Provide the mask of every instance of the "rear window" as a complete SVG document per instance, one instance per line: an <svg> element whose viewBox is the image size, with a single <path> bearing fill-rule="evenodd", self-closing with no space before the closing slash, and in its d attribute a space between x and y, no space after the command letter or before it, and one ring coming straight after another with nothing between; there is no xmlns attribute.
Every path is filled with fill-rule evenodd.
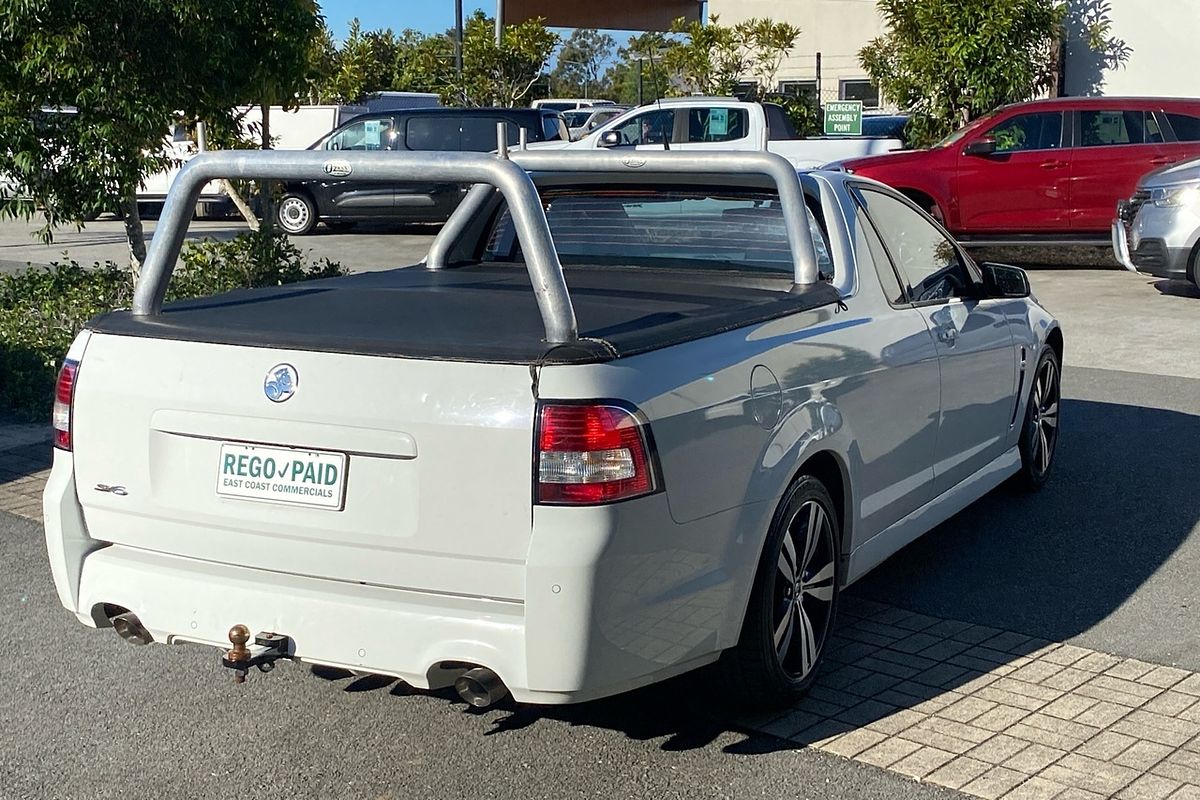
<svg viewBox="0 0 1200 800"><path fill-rule="evenodd" d="M1133 144L1141 144L1146 141L1145 114L1141 111L1100 110L1096 111L1085 110L1080 112L1081 147L1109 146Z"/></svg>
<svg viewBox="0 0 1200 800"><path fill-rule="evenodd" d="M793 274L792 258L777 194L754 191L713 191L691 188L670 190L646 189L542 190L547 219L561 262L565 265L604 265L699 268ZM495 262L519 262L522 258L508 211L503 210L489 238L484 260ZM810 208L808 215L822 273L833 274L825 232Z"/></svg>
<svg viewBox="0 0 1200 800"><path fill-rule="evenodd" d="M1166 115L1177 141L1200 141L1200 117L1175 113L1167 113Z"/></svg>
<svg viewBox="0 0 1200 800"><path fill-rule="evenodd" d="M497 149L496 124L501 121L497 118L476 116L468 117L416 116L409 118L405 125L405 147L409 150L459 151L488 152ZM518 140L518 128L510 122L506 124L508 145L515 145Z"/></svg>

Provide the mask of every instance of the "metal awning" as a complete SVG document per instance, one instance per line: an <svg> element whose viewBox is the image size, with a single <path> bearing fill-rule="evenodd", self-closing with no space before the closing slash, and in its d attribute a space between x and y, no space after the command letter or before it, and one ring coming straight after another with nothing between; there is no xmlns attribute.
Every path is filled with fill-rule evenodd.
<svg viewBox="0 0 1200 800"><path fill-rule="evenodd" d="M590 28L643 31L667 31L675 19L681 17L691 20L701 20L702 0L605 0L601 3L594 0L503 0L503 21L506 26L542 16L549 27Z"/></svg>

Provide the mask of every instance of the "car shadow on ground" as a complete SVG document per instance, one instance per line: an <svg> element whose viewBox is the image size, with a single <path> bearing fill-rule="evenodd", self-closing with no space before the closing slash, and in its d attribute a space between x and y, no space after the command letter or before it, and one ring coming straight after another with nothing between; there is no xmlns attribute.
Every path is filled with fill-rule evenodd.
<svg viewBox="0 0 1200 800"><path fill-rule="evenodd" d="M354 222L343 228L334 229L325 224L319 225L311 235L407 235L430 236L436 234L441 229L441 223L414 223L375 221Z"/></svg>
<svg viewBox="0 0 1200 800"><path fill-rule="evenodd" d="M1153 283L1154 288L1164 295L1193 298L1200 298L1200 288L1188 281L1184 280L1158 280Z"/></svg>
<svg viewBox="0 0 1200 800"><path fill-rule="evenodd" d="M836 730L865 726L962 686L1005 660L1018 661L1033 648L1075 637L1107 619L1173 556L1194 529L1200 512L1193 481L1200 472L1200 416L1158 409L1066 398L1062 404L1065 429L1051 481L1039 492L1028 493L1006 485L910 545L849 590L834 642L851 656L827 661L812 694L793 709L760 714L722 710L723 688L709 669L611 698L566 707L524 706L508 700L483 714L485 735L511 735L545 720L614 730L640 741L661 739L664 751L708 747L729 731L746 735L722 747L727 753L752 754L795 748L808 743L803 732L786 740L754 731L763 721L790 714L798 727L823 719L829 724L812 727L814 742ZM866 619L861 609L886 609L899 619L913 609L929 624L942 617L943 638L928 637L943 653L936 659L926 652L927 672L895 665L893 675L879 673L878 649L894 645L871 638L884 627ZM986 627L1009 643L985 648L993 662L969 662L974 669L941 662L980 643L953 640L950 632L967 628L967 622ZM428 694L389 679L370 676L348 681L346 691L388 688L393 695ZM849 681L876 680L879 694L856 687L857 696L844 693ZM330 681L349 678L349 672L313 670ZM916 650L895 644L898 654L917 664ZM461 703L452 690L431 693L452 703ZM856 662L860 655L877 666Z"/></svg>

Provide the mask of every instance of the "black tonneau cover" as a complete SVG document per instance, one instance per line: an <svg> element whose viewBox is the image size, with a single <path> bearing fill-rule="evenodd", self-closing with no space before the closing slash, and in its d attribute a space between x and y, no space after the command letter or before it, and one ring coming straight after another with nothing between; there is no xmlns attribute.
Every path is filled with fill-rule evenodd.
<svg viewBox="0 0 1200 800"><path fill-rule="evenodd" d="M504 363L598 363L660 348L838 302L838 291L823 283L788 291L788 280L755 278L734 273L611 267L567 267L565 272L579 327L581 342L551 347L543 340L544 330L527 272L522 265L484 265L434 271L413 267L262 289L240 290L214 297L168 304L159 316L135 317L128 311L106 313L92 320L87 327L101 333L222 344L427 359Z"/></svg>

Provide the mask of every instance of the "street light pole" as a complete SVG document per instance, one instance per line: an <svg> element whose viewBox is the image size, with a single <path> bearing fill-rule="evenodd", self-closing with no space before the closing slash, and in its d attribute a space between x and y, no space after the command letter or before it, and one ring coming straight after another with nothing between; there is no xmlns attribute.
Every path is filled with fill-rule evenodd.
<svg viewBox="0 0 1200 800"><path fill-rule="evenodd" d="M504 12L504 0L496 0L495 40L496 45L499 46L502 44L502 39Z"/></svg>
<svg viewBox="0 0 1200 800"><path fill-rule="evenodd" d="M456 75L460 86L462 82L463 64L463 5L462 0L455 0L455 59Z"/></svg>

